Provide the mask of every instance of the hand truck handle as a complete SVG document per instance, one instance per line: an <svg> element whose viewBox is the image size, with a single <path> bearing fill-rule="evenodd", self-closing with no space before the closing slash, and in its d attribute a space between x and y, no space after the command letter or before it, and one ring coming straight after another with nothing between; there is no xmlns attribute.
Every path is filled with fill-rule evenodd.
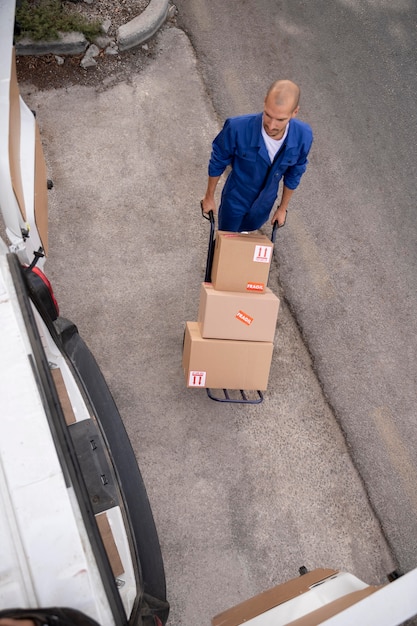
<svg viewBox="0 0 417 626"><path fill-rule="evenodd" d="M210 210L207 214L204 210L203 205L203 201L201 201L200 204L201 208L202 216L209 221L214 224L214 215L212 210Z"/></svg>
<svg viewBox="0 0 417 626"><path fill-rule="evenodd" d="M211 272L213 260L214 248L214 243L215 223L214 214L212 210L207 213L204 212L202 201L200 203L202 214L202 216L210 222L210 232L208 249L206 266L205 275L205 282L211 282Z"/></svg>
<svg viewBox="0 0 417 626"><path fill-rule="evenodd" d="M273 226L271 236L271 242L274 243L275 243L277 233L278 227L279 229L278 221L273 222Z"/></svg>

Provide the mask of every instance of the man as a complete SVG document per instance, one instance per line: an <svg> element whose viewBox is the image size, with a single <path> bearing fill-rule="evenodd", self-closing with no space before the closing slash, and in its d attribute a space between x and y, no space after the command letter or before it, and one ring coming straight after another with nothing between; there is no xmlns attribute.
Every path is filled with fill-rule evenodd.
<svg viewBox="0 0 417 626"><path fill-rule="evenodd" d="M313 139L312 131L309 125L295 118L299 110L300 89L296 84L288 80L279 80L271 85L265 99L263 113L235 117L227 119L222 130L213 141L208 170L209 175L207 189L201 204L205 213L217 211L214 196L217 184L226 167L230 165L232 169L223 188L218 218L218 229L233 232L250 231L258 229L268 220L271 210L278 195L279 182L283 177L283 187L280 204L272 216L271 223L278 222L278 226L284 226L289 202L307 166L307 158Z"/></svg>

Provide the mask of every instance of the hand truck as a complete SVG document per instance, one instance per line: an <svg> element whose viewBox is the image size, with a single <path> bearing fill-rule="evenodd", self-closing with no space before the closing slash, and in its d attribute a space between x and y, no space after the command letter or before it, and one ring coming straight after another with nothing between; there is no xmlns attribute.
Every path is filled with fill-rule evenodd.
<svg viewBox="0 0 417 626"><path fill-rule="evenodd" d="M223 396L214 393L213 389L206 388L207 395L211 399L218 402L223 402L237 404L260 404L264 398L263 393L259 390L253 391L237 390L233 390L235 393L231 395L232 390L222 389ZM202 216L210 222L210 229L209 240L205 273L205 282L211 283L211 274L213 261L215 242L215 221L213 211L205 213L201 202L201 206ZM275 244L276 232L280 227L277 221L274 222L271 237L271 242Z"/></svg>

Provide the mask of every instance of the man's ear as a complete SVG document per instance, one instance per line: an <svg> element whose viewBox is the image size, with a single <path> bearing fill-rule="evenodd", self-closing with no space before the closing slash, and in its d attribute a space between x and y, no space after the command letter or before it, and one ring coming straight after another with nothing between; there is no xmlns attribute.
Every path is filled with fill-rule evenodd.
<svg viewBox="0 0 417 626"><path fill-rule="evenodd" d="M292 114L292 117L294 117L298 114L299 110L299 106L297 104L297 106L294 110Z"/></svg>

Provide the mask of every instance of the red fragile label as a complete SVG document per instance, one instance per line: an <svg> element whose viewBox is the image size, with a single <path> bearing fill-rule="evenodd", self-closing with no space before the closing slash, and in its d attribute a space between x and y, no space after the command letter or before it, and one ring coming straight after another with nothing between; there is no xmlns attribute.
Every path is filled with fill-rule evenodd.
<svg viewBox="0 0 417 626"><path fill-rule="evenodd" d="M204 371L190 371L189 376L189 386L192 387L203 387L205 386L206 376L206 372Z"/></svg>
<svg viewBox="0 0 417 626"><path fill-rule="evenodd" d="M244 323L249 326L252 324L253 320L253 318L247 314L240 310L239 310L235 317Z"/></svg>
<svg viewBox="0 0 417 626"><path fill-rule="evenodd" d="M272 247L273 246L265 245L256 245L253 260L255 262L265 263L269 264L271 259Z"/></svg>
<svg viewBox="0 0 417 626"><path fill-rule="evenodd" d="M248 282L246 286L246 290L249 291L259 292L263 292L265 287L264 283L252 282Z"/></svg>

